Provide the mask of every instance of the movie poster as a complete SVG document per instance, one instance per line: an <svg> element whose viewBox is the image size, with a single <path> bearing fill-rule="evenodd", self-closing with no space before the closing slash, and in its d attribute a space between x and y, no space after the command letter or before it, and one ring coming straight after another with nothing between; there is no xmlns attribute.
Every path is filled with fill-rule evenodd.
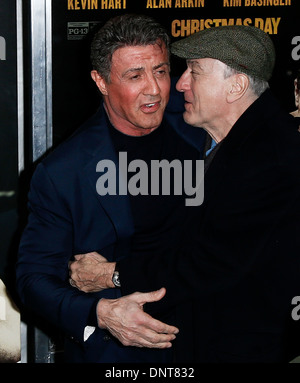
<svg viewBox="0 0 300 383"><path fill-rule="evenodd" d="M294 109L293 83L295 72L300 66L300 31L299 24L300 4L299 0L138 0L53 0L52 5L53 51L53 123L54 143L66 136L83 122L95 109L99 103L99 96L95 86L90 78L89 45L92 30L114 16L124 13L136 13L150 15L162 23L167 29L173 41L187 36L200 30L207 28L225 25L252 25L262 29L272 37L277 51L277 60L273 77L270 83L272 89L282 102L283 106L290 112ZM184 63L173 58L171 71L174 76L180 75L184 68Z"/></svg>

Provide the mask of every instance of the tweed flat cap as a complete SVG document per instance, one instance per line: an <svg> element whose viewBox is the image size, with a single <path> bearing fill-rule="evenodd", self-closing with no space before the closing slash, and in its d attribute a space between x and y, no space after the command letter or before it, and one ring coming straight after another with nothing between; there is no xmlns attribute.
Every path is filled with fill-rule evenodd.
<svg viewBox="0 0 300 383"><path fill-rule="evenodd" d="M221 26L219 27L209 28L191 35L188 37L171 44L171 52L176 56L187 59L212 58L216 59L241 72L267 81L271 78L275 62L275 49L272 41L268 34L267 34L260 29L252 26Z"/></svg>

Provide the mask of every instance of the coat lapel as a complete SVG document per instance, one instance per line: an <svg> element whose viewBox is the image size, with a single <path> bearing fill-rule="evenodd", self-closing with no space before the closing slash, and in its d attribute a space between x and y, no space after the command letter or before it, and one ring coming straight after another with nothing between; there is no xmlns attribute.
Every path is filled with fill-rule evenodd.
<svg viewBox="0 0 300 383"><path fill-rule="evenodd" d="M118 256L119 258L127 254L126 243L129 243L134 230L133 221L128 195L118 195L119 185L119 166L118 157L114 149L107 127L104 111L103 110L97 113L96 119L89 128L89 132L83 149L85 152L85 165L82 170L84 174L82 176L86 178L89 186L95 194L98 202L106 213L115 229L117 237L118 243L120 243L120 249L118 249ZM108 160L115 164L117 177L116 178L116 195L107 194L102 196L97 193L96 186L97 182L101 174L96 171L97 165L100 160Z"/></svg>

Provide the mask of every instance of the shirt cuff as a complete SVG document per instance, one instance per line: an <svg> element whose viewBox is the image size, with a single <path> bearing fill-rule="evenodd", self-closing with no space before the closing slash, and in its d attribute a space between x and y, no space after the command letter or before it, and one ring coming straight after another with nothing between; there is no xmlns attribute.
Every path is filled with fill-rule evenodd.
<svg viewBox="0 0 300 383"><path fill-rule="evenodd" d="M84 341L85 343L88 339L94 332L96 328L97 327L91 326L86 326L84 330Z"/></svg>

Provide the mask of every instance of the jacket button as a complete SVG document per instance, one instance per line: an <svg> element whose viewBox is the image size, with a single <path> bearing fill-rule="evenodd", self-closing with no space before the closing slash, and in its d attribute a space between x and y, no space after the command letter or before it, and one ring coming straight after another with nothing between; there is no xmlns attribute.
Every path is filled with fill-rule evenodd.
<svg viewBox="0 0 300 383"><path fill-rule="evenodd" d="M111 339L109 335L105 335L103 338L103 340L107 342L108 341Z"/></svg>

